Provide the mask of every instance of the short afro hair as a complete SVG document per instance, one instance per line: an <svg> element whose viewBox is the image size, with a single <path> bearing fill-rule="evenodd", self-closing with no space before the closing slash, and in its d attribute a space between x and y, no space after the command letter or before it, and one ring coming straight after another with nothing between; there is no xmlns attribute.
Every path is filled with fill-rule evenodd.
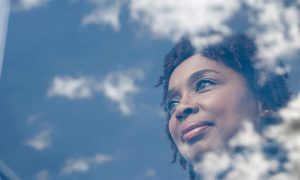
<svg viewBox="0 0 300 180"><path fill-rule="evenodd" d="M244 34L235 34L224 38L221 42L210 45L198 51L188 39L184 38L179 41L164 58L163 73L160 77L157 86L163 85L163 98L162 105L164 108L165 112L167 112L166 103L166 98L168 90L169 79L175 68L188 58L198 53L207 58L221 63L242 75L246 80L253 93L262 103L262 108L275 111L285 106L289 100L291 95L286 84L287 74L278 74L256 65L262 61L262 60L257 57L257 48L253 39ZM171 136L168 126L168 122L171 116L167 113L167 120L166 131L169 140L170 140L173 151L173 159L172 163L174 163L179 155L179 162L185 170L187 163L189 167L190 180L194 180L196 177L192 165L188 163L180 154ZM264 83L260 83L261 74L267 75L267 79ZM277 65L284 69L283 63L279 62ZM267 122L272 122L276 120L270 118Z"/></svg>

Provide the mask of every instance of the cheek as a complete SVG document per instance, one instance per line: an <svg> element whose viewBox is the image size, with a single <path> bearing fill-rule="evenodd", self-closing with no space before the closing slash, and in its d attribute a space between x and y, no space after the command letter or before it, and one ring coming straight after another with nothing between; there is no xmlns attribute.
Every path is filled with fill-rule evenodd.
<svg viewBox="0 0 300 180"><path fill-rule="evenodd" d="M255 112L255 101L250 94L249 94L244 90L238 91L234 91L229 89L220 89L211 93L204 97L201 97L202 101L202 107L204 112L207 112L212 119L216 120L216 123L222 123L222 126L234 126L239 123L243 119L251 117Z"/></svg>
<svg viewBox="0 0 300 180"><path fill-rule="evenodd" d="M178 136L177 133L177 125L176 121L178 121L173 119L173 118L171 118L168 123L168 125L169 131L174 141L176 142Z"/></svg>
<svg viewBox="0 0 300 180"><path fill-rule="evenodd" d="M258 104L255 102L257 102L255 98L248 88L243 88L247 85L240 83L236 83L238 84L230 84L225 87L222 87L218 89L210 94L209 94L204 98L202 98L206 100L207 108L207 110L210 110L215 111L211 114L220 115L229 113L234 116L241 116L246 115L246 117L250 114L255 114Z"/></svg>
<svg viewBox="0 0 300 180"><path fill-rule="evenodd" d="M257 112L258 106L256 102L255 98L253 98L251 94L243 92L229 93L227 93L224 97L224 95L217 101L215 101L211 100L210 105L210 113L216 121L217 126L219 129L221 134L222 134L227 138L231 137L239 128L241 124L244 120L247 120L256 121L257 117Z"/></svg>

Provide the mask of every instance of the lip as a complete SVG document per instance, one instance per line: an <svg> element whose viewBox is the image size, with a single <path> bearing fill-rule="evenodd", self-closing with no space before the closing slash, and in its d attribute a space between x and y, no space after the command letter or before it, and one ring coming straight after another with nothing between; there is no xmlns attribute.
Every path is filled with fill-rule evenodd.
<svg viewBox="0 0 300 180"><path fill-rule="evenodd" d="M187 122L183 124L180 126L180 130L182 134L182 138L184 141L188 141L191 140L196 137L200 135L205 133L206 132L205 130L212 126L214 126L214 123L211 121L200 122L196 121L191 121L193 122Z"/></svg>

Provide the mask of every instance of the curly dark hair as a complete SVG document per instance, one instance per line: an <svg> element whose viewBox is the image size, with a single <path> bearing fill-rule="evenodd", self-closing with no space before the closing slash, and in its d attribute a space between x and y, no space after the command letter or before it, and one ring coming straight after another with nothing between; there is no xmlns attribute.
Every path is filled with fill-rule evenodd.
<svg viewBox="0 0 300 180"><path fill-rule="evenodd" d="M286 81L289 75L285 73L281 74L273 72L261 67L257 66L262 60L257 57L257 48L253 39L244 34L237 34L224 38L221 42L207 46L199 51L196 50L188 39L184 38L172 48L170 52L166 56L164 60L163 73L160 77L157 86L163 85L163 98L162 105L164 108L165 112L167 112L166 102L166 98L168 90L168 86L170 77L175 68L181 64L184 61L193 55L198 53L207 58L221 63L242 75L246 80L255 97L260 100L262 104L262 109L276 111L286 105L290 98L290 93L287 86ZM173 151L173 159L172 163L176 162L178 155L180 165L185 169L188 164L189 169L190 179L193 180L196 178L192 165L187 162L179 152L171 136L168 126L168 122L171 116L167 113L167 118L166 132ZM267 76L266 80L262 83L260 83L261 73ZM276 64L281 68L284 68L283 63ZM268 118L269 122L274 121L274 118Z"/></svg>

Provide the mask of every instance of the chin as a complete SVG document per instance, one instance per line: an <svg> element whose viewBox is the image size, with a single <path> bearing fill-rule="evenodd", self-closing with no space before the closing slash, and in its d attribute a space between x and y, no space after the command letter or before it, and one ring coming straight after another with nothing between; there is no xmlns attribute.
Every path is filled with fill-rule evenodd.
<svg viewBox="0 0 300 180"><path fill-rule="evenodd" d="M214 149L214 148L211 143L210 143L206 141L197 141L199 142L189 143L183 143L179 149L180 152L183 157L191 164L193 164L197 162L201 161L202 158L204 154Z"/></svg>
<svg viewBox="0 0 300 180"><path fill-rule="evenodd" d="M214 151L220 150L222 147L222 140L217 138L210 137L210 138L200 140L196 140L196 138L194 141L186 143L184 141L179 150L181 154L190 164L199 163L199 161L201 161L204 155L209 152Z"/></svg>

